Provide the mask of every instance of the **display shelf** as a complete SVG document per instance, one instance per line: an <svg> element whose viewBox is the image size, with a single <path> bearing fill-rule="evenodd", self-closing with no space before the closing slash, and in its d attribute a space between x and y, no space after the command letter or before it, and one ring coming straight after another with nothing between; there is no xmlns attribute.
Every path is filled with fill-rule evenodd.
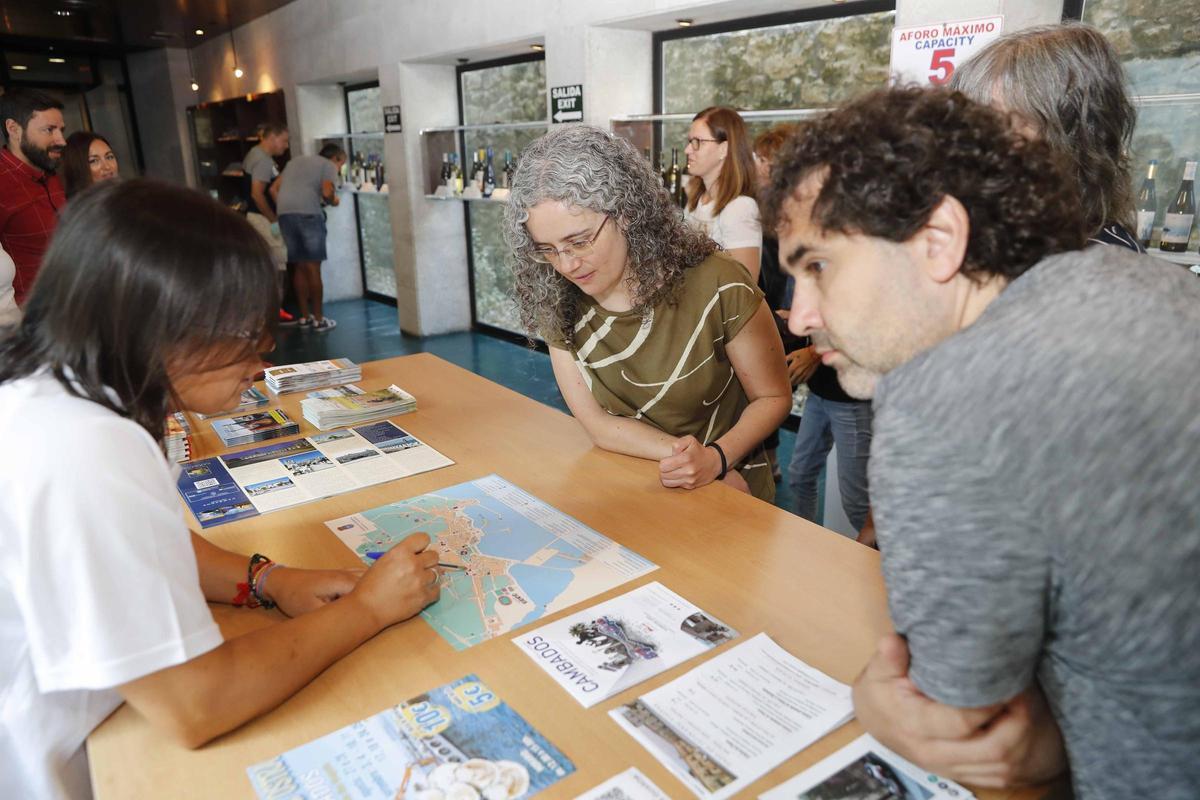
<svg viewBox="0 0 1200 800"><path fill-rule="evenodd" d="M553 124L549 120L524 122L478 124L421 128L419 132L422 142L426 196L431 198L432 190L440 184L441 157L443 153L457 153L465 170L471 161L463 155L478 147L498 142L494 152L497 157L502 156L502 149L510 149L514 155L530 140L535 137L529 135L550 130ZM502 163L494 163L497 172L502 169ZM464 175L464 179L469 180L469 176Z"/></svg>
<svg viewBox="0 0 1200 800"><path fill-rule="evenodd" d="M432 194L424 194L426 200L454 202L466 202L489 203L493 204L498 203L502 204L507 202L507 198L497 199L493 197L486 198L482 197L463 197L459 196L449 197Z"/></svg>
<svg viewBox="0 0 1200 800"><path fill-rule="evenodd" d="M1147 250L1147 254L1185 266L1192 266L1200 264L1200 253L1191 251L1179 252L1165 252L1158 248L1152 248Z"/></svg>

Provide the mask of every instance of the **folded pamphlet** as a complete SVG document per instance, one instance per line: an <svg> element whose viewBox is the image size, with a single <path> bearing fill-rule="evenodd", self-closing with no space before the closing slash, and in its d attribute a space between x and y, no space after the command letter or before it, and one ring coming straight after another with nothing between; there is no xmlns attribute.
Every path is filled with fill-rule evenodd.
<svg viewBox="0 0 1200 800"><path fill-rule="evenodd" d="M764 633L728 649L675 680L609 712L612 719L637 740L700 799L723 800L737 793L780 764L852 718L851 687L835 680L786 652Z"/></svg>
<svg viewBox="0 0 1200 800"><path fill-rule="evenodd" d="M181 463L186 461L190 458L191 450L191 442L190 438L192 431L191 427L185 415L181 412L175 412L167 416L166 423L166 431L163 442L163 446L167 459L174 463Z"/></svg>
<svg viewBox="0 0 1200 800"><path fill-rule="evenodd" d="M583 706L590 707L654 676L736 637L738 633L707 614L658 582L653 582L593 607L560 619L512 639L513 643Z"/></svg>
<svg viewBox="0 0 1200 800"><path fill-rule="evenodd" d="M266 410L224 419L214 420L210 425L226 447L258 442L295 434L299 432L299 424L294 421L281 409Z"/></svg>
<svg viewBox="0 0 1200 800"><path fill-rule="evenodd" d="M396 385L374 391L368 392L353 384L340 386L311 392L301 403L302 413L305 419L321 430L385 419L416 410L416 399Z"/></svg>
<svg viewBox="0 0 1200 800"><path fill-rule="evenodd" d="M272 367L265 370L265 380L267 387L272 393L280 394L356 382L362 379L362 368L347 358L327 360Z"/></svg>
<svg viewBox="0 0 1200 800"><path fill-rule="evenodd" d="M827 800L831 798L896 798L900 800L972 800L975 796L962 786L920 768L891 751L869 735L864 735L783 784L760 795L758 800Z"/></svg>
<svg viewBox="0 0 1200 800"><path fill-rule="evenodd" d="M236 408L214 414L197 414L198 419L204 420L236 414L243 414L266 405L269 401L267 396L256 387L252 386L241 393L239 404Z"/></svg>
<svg viewBox="0 0 1200 800"><path fill-rule="evenodd" d="M298 800L377 800L381 798L502 798L509 800L532 797L576 771L572 762L473 674L464 677L246 769L258 798Z"/></svg>

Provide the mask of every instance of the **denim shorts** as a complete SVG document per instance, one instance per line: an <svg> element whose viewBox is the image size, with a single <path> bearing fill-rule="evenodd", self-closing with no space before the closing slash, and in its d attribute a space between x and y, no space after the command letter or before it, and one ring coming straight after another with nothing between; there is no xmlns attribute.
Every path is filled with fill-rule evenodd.
<svg viewBox="0 0 1200 800"><path fill-rule="evenodd" d="M321 262L327 259L326 244L326 222L323 214L281 214L278 219L280 229L287 251L288 262Z"/></svg>

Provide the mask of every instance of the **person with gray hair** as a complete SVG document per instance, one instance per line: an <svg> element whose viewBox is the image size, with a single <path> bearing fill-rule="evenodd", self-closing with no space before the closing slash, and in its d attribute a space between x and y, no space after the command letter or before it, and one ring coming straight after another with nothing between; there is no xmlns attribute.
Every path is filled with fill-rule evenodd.
<svg viewBox="0 0 1200 800"><path fill-rule="evenodd" d="M1043 139L1065 159L1078 182L1091 242L1121 246L1143 253L1143 249L1129 229L1133 222L1134 203L1128 152L1136 121L1136 112L1128 92L1126 75L1114 49L1101 32L1087 24L1070 23L1030 27L997 39L957 69L948 85L973 99L1013 114L1019 131L1030 137Z"/></svg>
<svg viewBox="0 0 1200 800"><path fill-rule="evenodd" d="M696 488L720 479L770 502L775 487L761 443L790 413L791 395L780 338L760 289L740 263L718 250L715 242L686 224L648 162L628 142L597 128L577 126L557 130L530 144L521 155L505 211L505 235L512 252L516 299L525 330L548 341L555 378L568 406L598 447L659 462L659 479L664 487Z"/></svg>

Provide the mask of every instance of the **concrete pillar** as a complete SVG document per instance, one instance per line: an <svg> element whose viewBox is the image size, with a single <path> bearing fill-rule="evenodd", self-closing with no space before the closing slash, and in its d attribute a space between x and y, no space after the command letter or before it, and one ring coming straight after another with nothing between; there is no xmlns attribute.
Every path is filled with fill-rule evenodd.
<svg viewBox="0 0 1200 800"><path fill-rule="evenodd" d="M379 75L382 104L401 106L403 132L385 136L385 160L388 170L399 320L403 332L424 336L469 329L471 322L471 303L464 213L462 203L428 200L421 128L450 126L458 124L457 75L453 65L402 63L382 66Z"/></svg>
<svg viewBox="0 0 1200 800"><path fill-rule="evenodd" d="M547 88L582 83L584 94L584 123L608 129L612 117L620 114L653 113L653 70L652 33L645 31L578 25L550 29L546 33L546 62ZM548 96L548 116L553 108Z"/></svg>

